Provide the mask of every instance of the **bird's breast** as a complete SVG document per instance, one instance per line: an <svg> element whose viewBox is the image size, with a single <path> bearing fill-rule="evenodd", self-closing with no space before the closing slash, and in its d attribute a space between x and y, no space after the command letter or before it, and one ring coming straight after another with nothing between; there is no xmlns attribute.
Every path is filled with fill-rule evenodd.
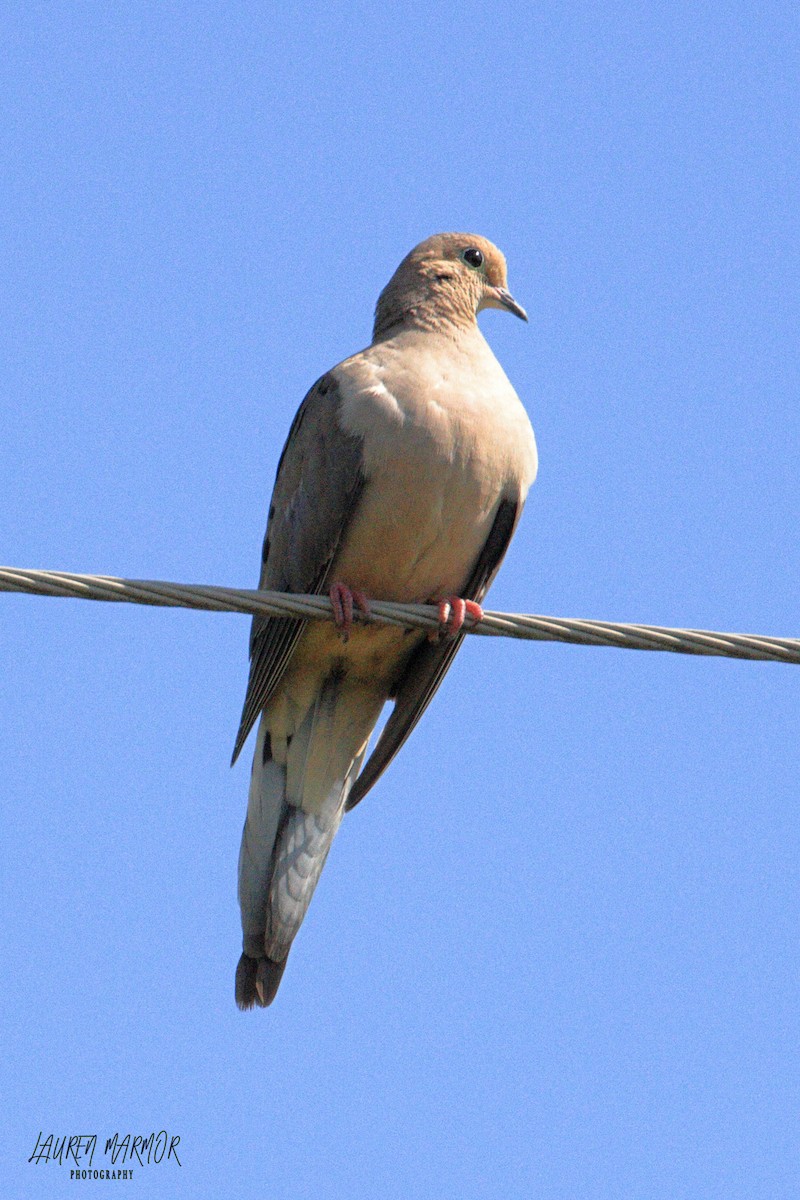
<svg viewBox="0 0 800 1200"><path fill-rule="evenodd" d="M334 576L376 598L421 602L460 591L488 536L500 498L504 495L525 495L535 469L535 446L526 413L501 371L499 393L496 378L486 381L479 372L439 370L426 376L394 371L390 388L378 370L349 389L344 382L341 422L347 432L362 437L366 484L334 565Z"/></svg>

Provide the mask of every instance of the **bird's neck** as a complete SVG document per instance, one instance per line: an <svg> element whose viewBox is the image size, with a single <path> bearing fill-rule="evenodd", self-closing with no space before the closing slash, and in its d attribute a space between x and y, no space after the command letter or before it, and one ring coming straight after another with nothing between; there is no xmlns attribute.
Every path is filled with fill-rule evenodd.
<svg viewBox="0 0 800 1200"><path fill-rule="evenodd" d="M378 301L373 332L373 342L381 341L404 330L416 330L433 333L456 340L464 334L477 328L476 317L473 307L469 304L453 302L459 298L447 297L448 302L444 303L442 297L427 295L405 296L400 303L397 298L383 293Z"/></svg>
<svg viewBox="0 0 800 1200"><path fill-rule="evenodd" d="M379 341L404 329L414 329L457 338L467 331L476 329L476 295L468 280L461 279L455 271L445 264L419 266L411 273L401 266L380 294L376 308L373 341Z"/></svg>

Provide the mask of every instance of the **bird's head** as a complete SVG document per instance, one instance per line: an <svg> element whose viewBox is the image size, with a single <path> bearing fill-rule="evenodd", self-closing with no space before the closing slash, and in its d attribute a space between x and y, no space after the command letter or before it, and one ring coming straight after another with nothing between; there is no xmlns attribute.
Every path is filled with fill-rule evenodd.
<svg viewBox="0 0 800 1200"><path fill-rule="evenodd" d="M460 326L474 324L478 311L490 307L504 309L527 321L527 315L508 290L506 261L500 250L485 238L475 234L445 233L432 236L415 247L400 264L379 298L376 310L375 337L381 336L400 323L409 322L423 327Z"/></svg>

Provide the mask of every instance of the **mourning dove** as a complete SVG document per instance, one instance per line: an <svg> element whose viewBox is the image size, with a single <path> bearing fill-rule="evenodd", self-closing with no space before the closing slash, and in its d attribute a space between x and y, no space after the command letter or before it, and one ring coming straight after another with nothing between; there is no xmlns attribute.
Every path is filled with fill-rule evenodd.
<svg viewBox="0 0 800 1200"><path fill-rule="evenodd" d="M528 318L507 289L506 260L495 246L477 235L446 233L422 241L402 262L378 299L372 345L330 370L309 390L293 422L278 467L263 550L260 588L300 593L330 593L335 622L254 617L250 643L250 676L233 761L260 715L239 864L239 890L244 948L236 973L236 1000L241 1009L271 1004L343 814L361 800L393 759L432 698L462 642L465 614L480 620L480 603L500 566L537 468L536 444L527 414L479 329L475 315L487 306ZM442 632L435 642L419 631L353 622L354 607L367 613L370 598L438 603ZM394 699L394 709L362 772L368 741L386 700Z"/></svg>

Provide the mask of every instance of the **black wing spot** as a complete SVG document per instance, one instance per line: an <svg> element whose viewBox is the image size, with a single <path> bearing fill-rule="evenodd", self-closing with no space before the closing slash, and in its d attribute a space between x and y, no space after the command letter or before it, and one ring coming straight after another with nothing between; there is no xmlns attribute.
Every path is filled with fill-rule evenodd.
<svg viewBox="0 0 800 1200"><path fill-rule="evenodd" d="M262 564L266 562L268 558L270 549L270 541L269 537L265 537L263 544L262 553Z"/></svg>
<svg viewBox="0 0 800 1200"><path fill-rule="evenodd" d="M269 732L265 731L264 741L262 751L262 766L272 759L271 742L271 737Z"/></svg>

